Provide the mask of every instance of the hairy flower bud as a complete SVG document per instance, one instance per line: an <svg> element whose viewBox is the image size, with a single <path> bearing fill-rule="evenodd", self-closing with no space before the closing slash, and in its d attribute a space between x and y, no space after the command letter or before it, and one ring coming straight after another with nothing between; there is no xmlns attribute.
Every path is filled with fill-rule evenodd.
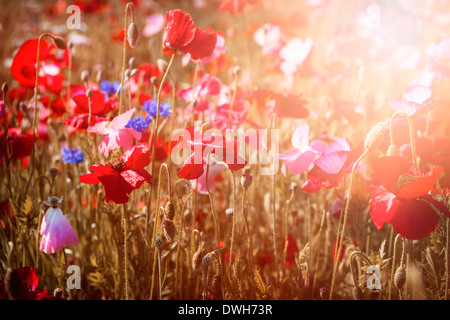
<svg viewBox="0 0 450 320"><path fill-rule="evenodd" d="M366 136L364 143L364 148L368 150L372 149L376 147L380 144L387 133L387 128L385 123L383 122L379 122L370 130Z"/></svg>
<svg viewBox="0 0 450 320"><path fill-rule="evenodd" d="M137 23L132 22L129 26L127 32L127 36L128 42L131 48L135 48L137 44L139 37L139 30L136 24Z"/></svg>
<svg viewBox="0 0 450 320"><path fill-rule="evenodd" d="M406 282L406 269L401 266L397 268L397 269L394 276L394 285L395 285L397 289L401 289L404 285Z"/></svg>
<svg viewBox="0 0 450 320"><path fill-rule="evenodd" d="M400 150L398 146L394 144L391 144L388 148L387 152L387 156L400 156Z"/></svg>
<svg viewBox="0 0 450 320"><path fill-rule="evenodd" d="M167 219L172 220L174 219L175 213L175 208L172 202L170 200L166 203L165 210L165 215Z"/></svg>
<svg viewBox="0 0 450 320"><path fill-rule="evenodd" d="M63 38L58 36L52 36L53 43L54 43L56 47L62 50L66 50L67 48L67 44Z"/></svg>

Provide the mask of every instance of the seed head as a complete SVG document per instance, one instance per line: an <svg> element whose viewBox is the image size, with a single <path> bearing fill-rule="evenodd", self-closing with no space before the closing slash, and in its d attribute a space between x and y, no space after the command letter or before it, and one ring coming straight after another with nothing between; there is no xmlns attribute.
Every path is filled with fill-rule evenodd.
<svg viewBox="0 0 450 320"><path fill-rule="evenodd" d="M353 289L353 296L354 300L362 300L362 296L363 294L361 288L357 286L356 285Z"/></svg>
<svg viewBox="0 0 450 320"><path fill-rule="evenodd" d="M53 167L49 169L49 174L52 179L55 179L58 174L59 170Z"/></svg>
<svg viewBox="0 0 450 320"><path fill-rule="evenodd" d="M2 92L5 94L8 92L9 88L7 84L5 83L3 83L2 88Z"/></svg>
<svg viewBox="0 0 450 320"><path fill-rule="evenodd" d="M93 94L93 92L91 88L89 88L85 91L87 92L85 93L88 98L92 98Z"/></svg>
<svg viewBox="0 0 450 320"><path fill-rule="evenodd" d="M366 136L364 144L365 149L369 150L374 148L378 146L386 135L387 133L387 128L385 123L383 122L379 122L370 130Z"/></svg>
<svg viewBox="0 0 450 320"><path fill-rule="evenodd" d="M217 294L221 293L222 290L221 279L220 275L216 274L212 277L211 281L210 288L212 292L212 293Z"/></svg>
<svg viewBox="0 0 450 320"><path fill-rule="evenodd" d="M400 150L398 146L394 144L391 144L388 148L387 152L387 156L400 156Z"/></svg>
<svg viewBox="0 0 450 320"><path fill-rule="evenodd" d="M200 266L202 262L203 256L203 251L201 247L199 247L197 251L195 253L192 258L192 267L194 271L199 269Z"/></svg>
<svg viewBox="0 0 450 320"><path fill-rule="evenodd" d="M158 236L155 240L155 247L159 249L157 250L161 250L161 249L164 245L164 239L162 237Z"/></svg>
<svg viewBox="0 0 450 320"><path fill-rule="evenodd" d="M169 243L171 243L175 240L176 232L176 228L174 222L171 220L165 219L163 223L164 235L166 239Z"/></svg>
<svg viewBox="0 0 450 320"><path fill-rule="evenodd" d="M175 215L175 208L172 202L169 200L166 204L165 209L165 213L166 219L173 220Z"/></svg>

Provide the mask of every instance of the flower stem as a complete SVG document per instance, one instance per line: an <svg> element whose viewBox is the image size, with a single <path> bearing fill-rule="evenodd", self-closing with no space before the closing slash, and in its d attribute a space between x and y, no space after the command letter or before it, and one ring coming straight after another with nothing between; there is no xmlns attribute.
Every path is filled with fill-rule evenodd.
<svg viewBox="0 0 450 320"><path fill-rule="evenodd" d="M355 173L357 167L362 160L368 152L367 148L363 153L354 163L352 168L350 181L348 195L345 208L343 220L343 224L341 232L340 240L337 244L338 247L337 254L334 265L331 285L330 292L330 300L332 299L335 282L336 274L338 267L345 234L345 231L348 217L349 205L350 204L353 187Z"/></svg>
<svg viewBox="0 0 450 320"><path fill-rule="evenodd" d="M125 300L129 300L129 294L128 273L128 257L127 232L128 234L127 227L128 229L127 223L127 219L126 204L124 204L123 207L122 217L123 223L124 246L124 274L125 280L124 278L125 290Z"/></svg>
<svg viewBox="0 0 450 320"><path fill-rule="evenodd" d="M157 140L157 131L159 118L160 106L160 102L161 94L164 83L175 57L175 52L171 57L170 61L164 74L159 87L157 95L157 110L155 119L154 124L153 135L154 137L153 142L153 146L151 146L151 141L149 141L149 145L152 150L151 165L151 171L150 173L153 178L155 163L156 146ZM145 230L146 228L146 233L148 236L148 228L149 218L151 210L151 202L153 187L151 184L150 188L150 192L146 222ZM151 140L151 134L150 137Z"/></svg>
<svg viewBox="0 0 450 320"><path fill-rule="evenodd" d="M393 113L390 119L390 141L392 146L394 143L393 129L394 119L399 116L405 117L408 122L410 136L410 140L412 155L412 159L413 163L416 168L418 167L417 163L416 148L415 133L414 124L410 116L406 113L402 111L398 111L394 113Z"/></svg>

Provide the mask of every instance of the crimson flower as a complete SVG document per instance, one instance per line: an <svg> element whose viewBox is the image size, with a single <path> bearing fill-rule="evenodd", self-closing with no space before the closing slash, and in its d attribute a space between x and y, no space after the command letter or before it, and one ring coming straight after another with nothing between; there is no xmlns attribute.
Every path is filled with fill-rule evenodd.
<svg viewBox="0 0 450 320"><path fill-rule="evenodd" d="M16 300L43 300L55 298L51 296L45 294L49 289L42 290L44 291L37 290L39 279L32 267L28 266L24 266L13 270L9 277L8 286L7 286L5 278L0 281L0 300L7 300L10 298Z"/></svg>
<svg viewBox="0 0 450 320"><path fill-rule="evenodd" d="M24 158L31 155L32 147L32 133L21 133L19 128L8 128L8 142L9 154L12 159L19 159ZM0 154L6 153L4 137L4 131L0 131Z"/></svg>
<svg viewBox="0 0 450 320"><path fill-rule="evenodd" d="M370 212L373 222L380 231L385 223L391 223L394 229L403 237L409 239L419 239L427 237L437 226L439 218L435 211L435 208L450 218L450 213L447 207L432 197L429 193L443 171L444 167L438 166L423 175L406 159L398 156L391 156L389 157L382 157L374 161L373 165L375 181L382 184L373 190L370 206Z"/></svg>
<svg viewBox="0 0 450 320"><path fill-rule="evenodd" d="M174 51L179 50L186 54L189 53L194 61L210 56L213 52L215 48L217 40L217 34L211 29L202 30L195 27L193 20L189 14L179 9L176 9L166 12L166 19L163 34L163 52L170 54L174 54Z"/></svg>
<svg viewBox="0 0 450 320"><path fill-rule="evenodd" d="M97 184L100 182L104 185L106 201L120 204L127 203L129 199L129 195L133 190L137 189L145 182L151 183L151 176L144 168L150 163L151 151L146 143L139 143L129 150L125 152L122 156L115 160L104 165L90 165L89 170L94 172L80 176L80 181L87 184Z"/></svg>
<svg viewBox="0 0 450 320"><path fill-rule="evenodd" d="M58 59L54 52L56 48L55 44L48 45L45 41L41 41L40 51L39 53L41 65L38 82L40 86L48 86L51 91L56 92L60 91L62 84L63 77L60 73L62 66L67 64L67 50L65 50L63 59ZM20 85L27 87L34 87L36 79L36 70L38 39L31 39L23 43L14 57L11 67L11 73Z"/></svg>
<svg viewBox="0 0 450 320"><path fill-rule="evenodd" d="M73 115L63 122L64 124L69 126L69 133L80 130L86 130L89 126L88 120L89 116L89 101L87 96L83 93L77 95L72 98L73 102L70 106L70 111ZM92 126L99 122L106 121L110 119L105 115L109 112L116 109L118 105L115 97L105 99L105 95L101 92L93 89L93 94L91 98L91 126Z"/></svg>
<svg viewBox="0 0 450 320"><path fill-rule="evenodd" d="M225 0L220 4L219 11L228 11L232 14L234 15L239 12L241 12L246 8L248 4L253 4L257 2L257 0Z"/></svg>
<svg viewBox="0 0 450 320"><path fill-rule="evenodd" d="M226 141L222 135L206 135L194 134L194 139L179 144L180 148L190 147L193 152L189 158L188 157L181 169L178 171L178 175L182 178L190 180L200 178L206 170L206 167L208 163L208 156L215 158L210 160L210 164L214 161L215 163L224 162L233 172L244 168L247 162L238 155L238 145L237 141Z"/></svg>

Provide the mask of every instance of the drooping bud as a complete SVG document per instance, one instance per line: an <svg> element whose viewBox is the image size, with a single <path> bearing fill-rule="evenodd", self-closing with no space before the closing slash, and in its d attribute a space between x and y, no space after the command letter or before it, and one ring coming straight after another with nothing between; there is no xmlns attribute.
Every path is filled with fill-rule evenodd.
<svg viewBox="0 0 450 320"><path fill-rule="evenodd" d="M364 143L364 148L368 150L372 149L378 146L382 141L386 135L387 133L387 127L385 123L383 122L379 122L370 130L366 136Z"/></svg>
<svg viewBox="0 0 450 320"><path fill-rule="evenodd" d="M192 267L194 271L199 269L200 265L202 264L203 254L204 254L202 249L200 246L197 251L195 253L192 258Z"/></svg>
<svg viewBox="0 0 450 320"><path fill-rule="evenodd" d="M397 268L397 269L394 276L394 285L395 285L397 289L401 289L404 285L406 282L406 269L401 266Z"/></svg>
<svg viewBox="0 0 450 320"><path fill-rule="evenodd" d="M53 43L54 43L56 47L62 50L66 50L67 48L67 44L63 38L58 36L52 36Z"/></svg>
<svg viewBox="0 0 450 320"><path fill-rule="evenodd" d="M127 32L127 36L128 42L131 48L135 48L137 44L139 37L139 30L136 24L137 23L132 22L129 26Z"/></svg>
<svg viewBox="0 0 450 320"><path fill-rule="evenodd" d="M222 292L221 278L219 274L215 274L212 278L211 281L210 288L213 294L218 294Z"/></svg>
<svg viewBox="0 0 450 320"><path fill-rule="evenodd" d="M85 70L81 72L81 80L84 82L88 82L90 73L89 72L88 70Z"/></svg>
<svg viewBox="0 0 450 320"><path fill-rule="evenodd" d="M225 212L226 216L229 221L232 221L234 213L234 212L233 208L229 208L225 210Z"/></svg>

